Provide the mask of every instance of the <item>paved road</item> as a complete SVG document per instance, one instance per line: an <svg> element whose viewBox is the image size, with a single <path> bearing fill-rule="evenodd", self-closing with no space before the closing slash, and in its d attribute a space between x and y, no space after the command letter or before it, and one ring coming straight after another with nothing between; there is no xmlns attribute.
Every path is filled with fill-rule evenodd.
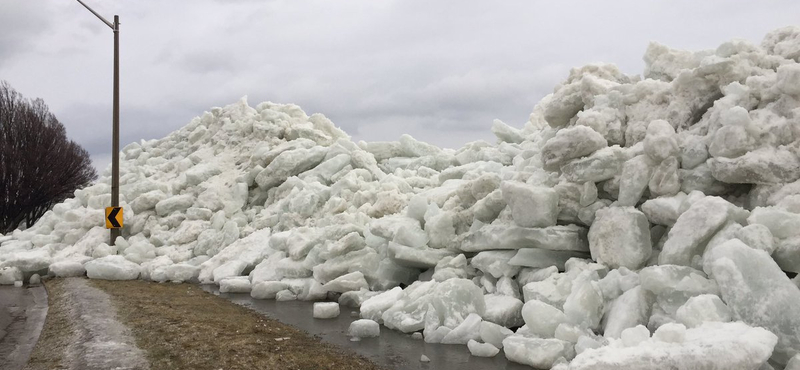
<svg viewBox="0 0 800 370"><path fill-rule="evenodd" d="M317 335L324 341L353 351L371 360L377 364L391 369L404 370L481 370L486 369L531 370L531 367L509 362L501 352L493 358L483 358L471 356L465 345L453 345L429 344L405 334L381 326L381 335L377 338L365 338L357 342L350 341L346 334L350 323L359 318L350 316L353 309L342 307L341 315L337 319L322 320L313 318L312 313L313 302L292 301L278 302L271 300L254 300L247 294L219 294L216 286L204 285L202 289L215 293L235 303L245 306L274 319L301 329L313 335ZM432 361L426 364L419 360L423 353Z"/></svg>
<svg viewBox="0 0 800 370"><path fill-rule="evenodd" d="M46 291L42 286L19 288L11 286L0 286L0 369L16 370L25 366L38 339L44 324L48 308Z"/></svg>

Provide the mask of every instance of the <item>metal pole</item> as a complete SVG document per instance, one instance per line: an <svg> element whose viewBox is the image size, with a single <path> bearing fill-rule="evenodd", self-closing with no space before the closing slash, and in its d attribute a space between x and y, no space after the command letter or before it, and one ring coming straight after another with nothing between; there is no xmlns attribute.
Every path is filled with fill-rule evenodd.
<svg viewBox="0 0 800 370"><path fill-rule="evenodd" d="M113 138L112 147L112 183L111 187L112 195L112 207L118 207L119 205L119 111L119 15L114 15L114 25L113 29L114 35L114 66L113 89L113 130L112 134ZM116 239L121 234L121 230L113 227L110 231L110 244L113 245Z"/></svg>

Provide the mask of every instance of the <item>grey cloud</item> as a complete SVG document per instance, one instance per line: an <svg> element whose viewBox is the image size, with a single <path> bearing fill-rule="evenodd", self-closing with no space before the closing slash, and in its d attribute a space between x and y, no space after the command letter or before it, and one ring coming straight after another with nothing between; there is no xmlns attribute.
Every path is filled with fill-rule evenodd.
<svg viewBox="0 0 800 370"><path fill-rule="evenodd" d="M404 132L441 146L456 147L473 140L494 140L489 129L495 117L517 127L523 126L537 101L568 75L569 68L592 62L616 63L626 74L642 73L642 55L651 39L681 49L708 49L737 36L758 43L768 30L796 22L800 2L768 0L756 8L743 0L644 2L639 0L550 2L508 1L492 3L460 0L426 1L260 1L179 0L166 2L95 2L102 15L122 15L122 142L162 137L213 106L227 105L248 94L251 106L263 101L298 104L309 113L323 113L358 140L395 140ZM75 139L87 146L100 164L110 150L110 34L86 10L57 0L43 0L35 6L64 14L47 32L34 33L24 43L15 38L14 45L41 44L51 49L50 55L6 51L0 42L0 76L11 76L12 83L27 95L44 97ZM38 15L16 11L26 23L35 23ZM2 63L3 55L11 55L15 63Z"/></svg>
<svg viewBox="0 0 800 370"><path fill-rule="evenodd" d="M31 1L8 1L3 4L3 10L0 14L0 65L15 57L17 53L28 51L31 49L31 43L40 35L45 32L50 28L52 21L51 12L47 9L43 9L37 2Z"/></svg>

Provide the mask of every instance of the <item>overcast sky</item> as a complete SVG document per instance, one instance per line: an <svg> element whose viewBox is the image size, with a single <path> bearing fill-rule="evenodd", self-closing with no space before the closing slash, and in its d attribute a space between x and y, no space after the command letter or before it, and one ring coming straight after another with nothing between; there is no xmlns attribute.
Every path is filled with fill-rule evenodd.
<svg viewBox="0 0 800 370"><path fill-rule="evenodd" d="M323 113L357 140L396 140L403 132L443 147L458 147L467 142L481 139L494 141L489 128L494 117L521 128L536 102L567 76L570 68L593 62L615 63L627 74L641 74L644 64L641 58L650 40L688 50L709 49L736 37L759 44L766 31L800 22L800 1L673 1L474 1L288 0L282 1L208 0L132 1L84 0L109 19L121 15L121 145L141 139L161 138L214 106L224 106L246 95L251 106L263 101L298 104L308 113ZM113 35L111 30L73 0L0 0L0 76L26 97L42 97L67 128L67 134L90 152L96 165L103 170L110 161Z"/></svg>

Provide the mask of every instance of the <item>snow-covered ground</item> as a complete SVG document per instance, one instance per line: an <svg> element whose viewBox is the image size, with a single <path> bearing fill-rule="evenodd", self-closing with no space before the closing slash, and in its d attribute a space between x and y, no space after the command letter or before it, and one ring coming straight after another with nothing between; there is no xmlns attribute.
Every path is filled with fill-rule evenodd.
<svg viewBox="0 0 800 370"><path fill-rule="evenodd" d="M33 228L0 238L0 283L11 284L35 272L60 276L204 283L266 299L324 300L332 292L342 293L339 301L361 305L361 316L402 332L422 332L427 342L467 344L474 355L491 356L501 349L510 360L541 368L572 369L800 369L800 279L790 280L785 272L800 273L800 28L790 26L767 34L761 46L733 40L712 51L688 52L653 43L645 53L646 69L641 77L624 75L614 65L590 65L573 69L567 79L537 105L522 130L497 121L491 126L498 143L472 142L458 150L442 149L404 135L398 142L354 142L322 114L306 115L298 106L267 103L249 107L245 100L207 113L163 139L130 144L122 150L120 185L126 225L122 237L109 244L102 211L111 201L108 176L49 211Z"/></svg>

